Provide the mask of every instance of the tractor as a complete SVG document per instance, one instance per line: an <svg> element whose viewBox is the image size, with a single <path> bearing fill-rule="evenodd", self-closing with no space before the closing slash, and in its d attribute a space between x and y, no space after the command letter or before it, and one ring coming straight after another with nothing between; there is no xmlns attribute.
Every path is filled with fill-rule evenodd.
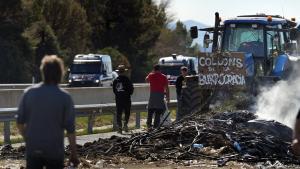
<svg viewBox="0 0 300 169"><path fill-rule="evenodd" d="M198 58L199 62L199 74L196 76L191 76L186 79L186 85L182 92L182 97L181 110L183 114L187 114L204 110L208 110L210 99L218 89L223 89L230 90L234 88L242 89L255 96L259 93L259 87L266 85L273 84L280 80L288 78L293 68L294 64L298 60L297 56L299 52L297 44L299 35L299 29L297 29L295 19L286 19L278 15L267 15L263 14L249 15L244 15L221 22L219 15L216 11L215 16L215 23L214 27L198 29L196 26L190 28L190 33L192 38L198 38L198 31L205 31L203 43L205 48L212 48L211 53L200 53Z"/></svg>

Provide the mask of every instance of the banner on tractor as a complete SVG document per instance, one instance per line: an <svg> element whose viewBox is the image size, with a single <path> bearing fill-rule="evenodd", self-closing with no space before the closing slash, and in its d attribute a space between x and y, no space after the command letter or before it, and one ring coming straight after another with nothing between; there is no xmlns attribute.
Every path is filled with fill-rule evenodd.
<svg viewBox="0 0 300 169"><path fill-rule="evenodd" d="M242 88L246 87L246 71L244 59L244 53L236 52L232 52L230 53L222 53L212 54L204 53L200 53L199 58L199 83L202 87L207 88Z"/></svg>

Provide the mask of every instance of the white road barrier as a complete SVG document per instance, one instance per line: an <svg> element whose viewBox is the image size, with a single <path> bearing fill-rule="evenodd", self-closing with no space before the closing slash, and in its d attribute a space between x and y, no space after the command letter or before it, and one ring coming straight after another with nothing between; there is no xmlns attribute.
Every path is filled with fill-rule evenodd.
<svg viewBox="0 0 300 169"><path fill-rule="evenodd" d="M115 97L114 95L111 87L83 87L79 88L65 88L71 95L76 105L96 104L113 103L115 102ZM0 90L0 108L6 108L17 107L21 96L23 92L23 89L4 89ZM141 86L135 86L134 92L132 96L132 101L135 102L148 101L150 93L149 90L149 85L145 85ZM174 86L170 86L170 94L171 100L176 100L176 91Z"/></svg>

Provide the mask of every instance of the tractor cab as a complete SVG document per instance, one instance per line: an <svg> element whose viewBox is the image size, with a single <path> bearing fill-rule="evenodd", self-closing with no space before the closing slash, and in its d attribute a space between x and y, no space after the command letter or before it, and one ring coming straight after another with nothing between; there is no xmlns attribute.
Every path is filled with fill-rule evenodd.
<svg viewBox="0 0 300 169"><path fill-rule="evenodd" d="M203 43L206 48L212 41L212 52L222 51L223 52L241 52L245 53L245 57L247 68L253 69L249 72L254 76L270 76L281 79L284 74L284 72L290 70L289 56L297 56L299 52L297 50L297 42L299 31L296 27L296 23L294 19L289 20L277 15L267 15L263 14L251 15L244 15L234 18L226 20L221 24L221 20L218 13L216 13L215 22L215 27L211 28L198 29L206 32ZM191 27L191 34L193 38L198 37L198 31L197 27ZM210 34L213 34L213 39L210 39Z"/></svg>
<svg viewBox="0 0 300 169"><path fill-rule="evenodd" d="M228 52L244 52L248 57L252 57L254 61L255 69L257 75L262 76L281 76L282 71L281 70L285 65L288 61L288 55L291 55L297 53L296 47L296 43L293 43L290 34L290 29L296 26L295 22L290 21L279 16L255 15L247 15L243 16L240 16L236 18L224 21L224 28L222 38L221 47L221 51Z"/></svg>

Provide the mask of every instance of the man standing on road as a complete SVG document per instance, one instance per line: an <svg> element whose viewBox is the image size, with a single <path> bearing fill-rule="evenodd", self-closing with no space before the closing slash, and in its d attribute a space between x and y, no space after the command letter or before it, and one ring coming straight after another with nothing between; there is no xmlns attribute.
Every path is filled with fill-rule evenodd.
<svg viewBox="0 0 300 169"><path fill-rule="evenodd" d="M147 125L148 129L152 129L152 119L154 113L155 115L153 128L158 128L160 124L160 117L163 113L165 109L164 95L165 97L165 94L168 104L170 100L169 95L169 89L167 77L160 72L160 67L159 65L155 65L152 72L148 74L147 78L146 76L146 81L150 83L150 96L148 106L148 110Z"/></svg>
<svg viewBox="0 0 300 169"><path fill-rule="evenodd" d="M187 67L183 66L181 68L181 74L176 80L176 86L177 102L177 108L176 119L177 121L181 119L182 116L183 118L182 112L179 110L181 110L181 106L182 98L181 93L183 82L185 78L188 74L188 70Z"/></svg>
<svg viewBox="0 0 300 169"><path fill-rule="evenodd" d="M60 169L64 168L64 130L66 130L70 145L71 153L69 161L75 166L77 166L79 162L77 156L76 147L75 124L75 118L74 105L71 96L65 91L58 86L63 76L64 70L63 65L63 61L55 55L45 56L42 61L40 66L43 82L28 88L25 90L20 102L17 115L17 126L25 141L26 147L26 163L28 169L41 169L45 167L48 169Z"/></svg>
<svg viewBox="0 0 300 169"><path fill-rule="evenodd" d="M131 94L132 96L134 90L133 85L129 78L125 75L125 71L127 70L124 65L119 65L117 71L119 75L113 82L113 91L115 95L116 104L117 110L116 119L118 127L118 133L122 133L122 113L124 110L125 114L124 123L123 128L125 132L128 132L128 124L130 115L131 107Z"/></svg>

